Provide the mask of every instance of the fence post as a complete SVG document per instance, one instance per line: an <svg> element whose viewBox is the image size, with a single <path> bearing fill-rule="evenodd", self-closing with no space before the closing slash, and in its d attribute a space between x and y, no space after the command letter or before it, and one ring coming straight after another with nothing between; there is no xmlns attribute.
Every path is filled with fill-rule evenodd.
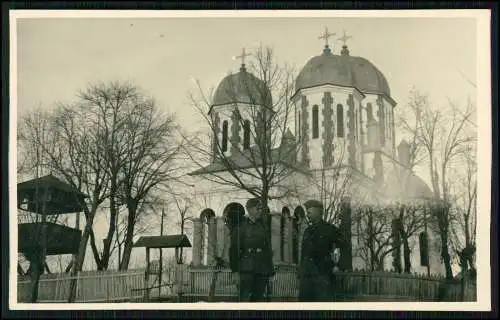
<svg viewBox="0 0 500 320"><path fill-rule="evenodd" d="M78 271L76 275L76 287L75 291L76 289L75 296L75 302L77 302L79 298L79 291L80 283L79 285L80 279L80 271Z"/></svg>
<svg viewBox="0 0 500 320"><path fill-rule="evenodd" d="M145 290L144 297L145 301L149 300L149 282L150 264L150 248L148 247L146 247L146 258L147 264L145 274Z"/></svg>
<svg viewBox="0 0 500 320"><path fill-rule="evenodd" d="M59 279L55 278L55 283L56 281L55 287L53 299L55 301L57 301L59 297L58 298L59 294L59 285L60 283Z"/></svg>
<svg viewBox="0 0 500 320"><path fill-rule="evenodd" d="M110 294L109 290L110 288L110 284L109 286L110 282L108 281L106 281L106 301L109 302L110 302ZM114 279L114 275L111 275L111 279L113 280ZM99 280L102 280L102 278L99 278ZM114 281L110 281L113 283L114 283Z"/></svg>

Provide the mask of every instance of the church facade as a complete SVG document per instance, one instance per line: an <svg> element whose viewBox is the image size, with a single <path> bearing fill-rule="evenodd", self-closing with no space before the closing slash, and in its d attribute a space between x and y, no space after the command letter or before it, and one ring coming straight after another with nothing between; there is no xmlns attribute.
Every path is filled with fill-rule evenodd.
<svg viewBox="0 0 500 320"><path fill-rule="evenodd" d="M392 270L394 241L390 236L395 211L383 211L385 216L374 220L363 207L367 205L376 205L383 208L393 207L397 204L405 203L417 206L432 198L432 192L425 182L409 170L410 146L404 140L397 143L394 114L396 103L391 97L390 88L385 76L367 59L351 55L345 42L340 52L336 55L326 43L322 53L308 60L295 80L295 94L290 98L293 105L293 132L287 131L287 138L293 140L298 147L293 161L300 164L301 170L288 176L281 182L285 188L292 186L296 192L292 195L267 202L271 216L271 236L275 264L295 264L299 262L301 237L307 225L303 203L309 199L322 200L327 208L332 199L326 198L325 184L316 182L344 183L331 187L337 189L335 205L330 208L338 214L339 220L333 220L350 239L348 268L369 269L366 245L367 229L385 222L384 233L376 236L378 241L388 241L383 249L388 251L383 257L380 268ZM245 214L244 204L252 195L243 189L214 182L208 177L213 174L232 179L214 155L219 151L213 146L214 157L212 163L190 174L194 180L193 212L200 215L193 221L193 237L192 266L213 265L217 256L227 261L229 252L229 230L225 224L226 215L233 213ZM272 95L266 88L258 87L253 91L238 85L241 79L259 80L247 70L243 64L239 72L228 76L221 81L214 95L210 112L215 125L220 148L225 157L234 158L234 163L244 166L248 164L237 155L254 147L252 130L258 130L249 122L236 121L234 115L236 109L244 116L250 117L249 104L267 104ZM421 261L420 248L423 230L416 230L409 240L411 255L412 272L425 273L432 269L432 274L441 273L443 268L440 260L438 238L429 228L425 228L429 251L428 262ZM261 100L251 97L252 92L258 92ZM251 179L243 182L251 185Z"/></svg>

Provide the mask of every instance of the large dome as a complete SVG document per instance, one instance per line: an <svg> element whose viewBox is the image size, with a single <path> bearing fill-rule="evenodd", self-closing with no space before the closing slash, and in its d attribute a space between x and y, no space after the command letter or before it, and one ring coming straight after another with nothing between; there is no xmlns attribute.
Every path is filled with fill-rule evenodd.
<svg viewBox="0 0 500 320"><path fill-rule="evenodd" d="M385 77L371 62L363 58L348 55L347 47L342 50L342 55L335 55L331 53L330 49L326 48L322 55L316 56L309 60L299 74L296 80L296 90L308 88L327 84L350 87L355 87L360 91L364 93L384 94L390 97L390 91L389 86Z"/></svg>
<svg viewBox="0 0 500 320"><path fill-rule="evenodd" d="M221 81L214 94L212 104L213 106L234 103L244 103L263 106L272 107L272 98L270 90L266 86L264 82L248 72L243 66L238 73L228 75Z"/></svg>

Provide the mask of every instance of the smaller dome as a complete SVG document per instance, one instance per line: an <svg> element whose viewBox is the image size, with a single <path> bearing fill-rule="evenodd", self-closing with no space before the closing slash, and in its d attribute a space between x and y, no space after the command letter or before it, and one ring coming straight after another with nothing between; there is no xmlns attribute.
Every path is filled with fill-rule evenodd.
<svg viewBox="0 0 500 320"><path fill-rule="evenodd" d="M250 73L242 66L237 74L231 74L227 76L221 81L214 94L212 105L221 105L235 103L243 103L263 106L272 107L272 98L270 90L266 86L264 82Z"/></svg>
<svg viewBox="0 0 500 320"><path fill-rule="evenodd" d="M415 173L403 171L399 173L392 176L383 186L383 190L387 195L399 197L400 196L407 199L419 199L424 200L433 198L433 193L431 189L424 180L415 174Z"/></svg>
<svg viewBox="0 0 500 320"><path fill-rule="evenodd" d="M429 186L423 181L423 179L413 174L410 178L409 184L408 188L409 188L411 194L410 195L415 198L425 199L429 199L433 197L433 193Z"/></svg>

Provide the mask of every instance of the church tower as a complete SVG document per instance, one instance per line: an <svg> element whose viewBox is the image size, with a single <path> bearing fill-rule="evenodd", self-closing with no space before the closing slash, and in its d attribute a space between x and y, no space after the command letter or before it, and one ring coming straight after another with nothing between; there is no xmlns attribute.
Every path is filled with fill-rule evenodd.
<svg viewBox="0 0 500 320"><path fill-rule="evenodd" d="M293 97L296 120L296 136L301 145L301 150L297 160L309 169L318 169L341 165L348 165L373 178L383 179L382 153L391 158L395 157L394 122L393 111L395 103L391 97L387 81L382 73L369 61L361 57L351 56L346 42L350 37L345 34L338 39L344 43L339 54L334 54L327 40L334 35L326 30L319 38L326 41L322 54L311 58L302 69L296 80L296 92Z"/></svg>
<svg viewBox="0 0 500 320"><path fill-rule="evenodd" d="M257 142L254 140L258 137L260 113L263 108L267 108L272 109L272 100L271 93L263 81L257 78L246 69L245 62L245 57L251 56L243 48L241 56L236 57L241 59L242 63L239 72L235 74L229 74L221 81L214 94L212 104L209 113L212 120L213 131L212 150L213 161L216 161L218 156L222 153L226 158L236 156L241 152L246 152L252 149Z"/></svg>

